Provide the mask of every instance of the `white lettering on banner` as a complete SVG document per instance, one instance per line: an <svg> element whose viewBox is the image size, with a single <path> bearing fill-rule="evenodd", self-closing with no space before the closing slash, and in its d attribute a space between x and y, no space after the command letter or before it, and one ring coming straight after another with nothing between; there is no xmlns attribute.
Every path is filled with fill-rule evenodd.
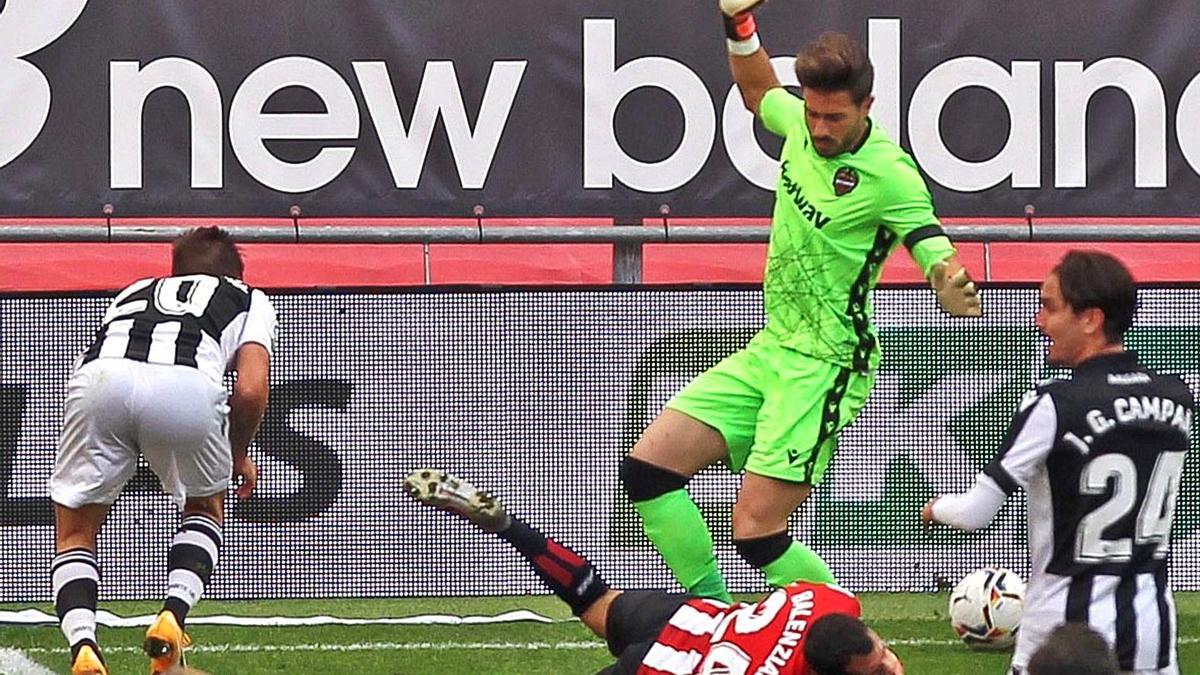
<svg viewBox="0 0 1200 675"><path fill-rule="evenodd" d="M231 146L247 172L265 186L282 192L299 193L317 189L334 180L348 165L355 151L353 147L324 147L310 160L295 163L281 161L266 148L264 140L340 140L357 139L360 125L358 105L350 88L338 73L326 64L308 57L291 56L273 60L259 67L248 76L236 92L230 108L229 121ZM272 95L288 87L304 87L318 96L326 106L326 113L263 113L263 106Z"/></svg>
<svg viewBox="0 0 1200 675"><path fill-rule="evenodd" d="M189 109L191 148L191 188L222 188L223 114L221 94L215 79L201 64L180 57L166 57L141 67L137 61L110 61L110 186L115 189L138 189L142 188L142 129L144 105L150 94L159 89L170 88L182 93Z"/></svg>
<svg viewBox="0 0 1200 675"><path fill-rule="evenodd" d="M1200 174L1200 124L1195 124L1194 121L1200 119L1200 74L1189 83L1184 91L1178 105L1177 120L1191 120L1193 123L1187 123L1177 124L1177 137L1182 154L1194 172Z"/></svg>
<svg viewBox="0 0 1200 675"><path fill-rule="evenodd" d="M8 0L0 13L0 121L0 167L7 165L26 151L41 132L49 115L52 96L50 84L43 73L35 66L22 58L48 46L64 34L76 22L88 0Z"/></svg>
<svg viewBox="0 0 1200 675"><path fill-rule="evenodd" d="M438 115L442 118L462 187L468 189L483 188L503 131L509 118L527 63L523 61L501 61L493 63L474 131L470 128L453 61L427 62L409 128L404 127L386 65L382 62L357 62L353 65L371 117L376 127L396 188L417 188Z"/></svg>
<svg viewBox="0 0 1200 675"><path fill-rule="evenodd" d="M754 133L754 115L745 108L738 88L735 84L730 89L725 101L722 117L722 127L724 146L735 169L750 182L763 189L773 189L778 181L780 169L779 160L765 153L759 145ZM798 81L794 68L795 57L775 57L770 60L776 76L784 86L798 86Z"/></svg>
<svg viewBox="0 0 1200 675"><path fill-rule="evenodd" d="M354 146L325 147L306 162L286 162L271 154L263 140L338 140L347 143L359 140L360 124L358 104L347 82L331 67L310 57L292 56L271 60L253 71L237 89L229 111L230 142L236 158L255 180L274 190L295 194L324 187L339 176L354 156ZM409 128L406 132L384 62L363 61L352 63L397 188L417 188L436 121L441 115L464 190L483 188L527 63L523 61L494 62L474 131L470 127L453 63L435 62L427 63ZM158 88L173 88L184 94L191 116L191 188L222 188L222 96L214 78L202 65L177 57L166 57L141 67L137 61L115 61L110 64L110 179L112 188L142 188L142 114L146 98ZM304 87L316 95L326 105L325 113L263 113L263 105L273 94L287 87Z"/></svg>
<svg viewBox="0 0 1200 675"><path fill-rule="evenodd" d="M708 161L714 133L705 86L687 65L664 57L640 57L615 68L615 20L587 18L584 22L584 188L612 188L613 177L632 188L648 192L662 192L678 188L694 178ZM910 145L922 169L935 183L959 192L980 192L1008 180L1013 188L1041 188L1041 61L1012 61L1009 71L993 60L968 55L941 63L919 80L908 110ZM1094 92L1112 86L1125 92L1133 103L1135 136L1135 188L1166 188L1166 113L1162 86L1151 69L1130 59L1110 57L1084 70L1078 62L1055 62L1055 188L1086 187L1086 110ZM621 99L639 87L659 87L672 95L684 113L684 137L669 158L656 163L642 163L625 153L613 131L613 117ZM954 94L969 87L981 87L995 94L1006 108L1010 122L1008 135L1000 152L980 162L958 158L946 145L940 130L942 109ZM901 20L896 18L868 19L868 48L876 70L874 118L893 134L902 127L900 96ZM774 189L778 174L777 160L764 153L755 141L751 114L744 109L735 85L725 96L721 122L724 144L733 167L749 182L763 189ZM1200 173L1200 126L1178 123L1179 144L1188 164ZM1190 82L1180 102L1176 121L1200 117L1200 74ZM792 56L770 59L779 79L784 85L796 85Z"/></svg>
<svg viewBox="0 0 1200 675"><path fill-rule="evenodd" d="M679 188L696 176L708 160L715 137L715 112L705 84L685 63L662 57L641 57L615 67L615 19L584 19L583 87L584 101L584 188L612 188L614 177L632 189L647 192L663 192ZM656 87L670 94L681 107L684 119L682 140L670 156L658 162L642 162L628 155L620 146L613 127L616 110L625 96L641 87Z"/></svg>
<svg viewBox="0 0 1200 675"><path fill-rule="evenodd" d="M868 21L868 46L869 57L875 70L875 84L872 94L876 97L871 109L871 117L877 122L897 140L901 129L900 122L901 116L900 112L901 100L900 88L901 22L897 17L886 19L872 19Z"/></svg>
<svg viewBox="0 0 1200 675"><path fill-rule="evenodd" d="M953 190L969 192L991 188L1011 176L1013 188L1040 187L1040 90L1038 62L1012 62L1012 74L988 59L972 56L953 59L937 66L919 83L912 97L909 119L909 134L914 155L924 171L935 181ZM1000 96L1008 110L1011 121L1009 135L1003 147L995 156L981 162L970 162L955 156L946 146L939 128L943 108L952 95L968 87L982 87Z"/></svg>
<svg viewBox="0 0 1200 675"><path fill-rule="evenodd" d="M1134 168L1135 186L1141 188L1161 188L1167 186L1166 167L1166 104L1161 84L1154 72L1141 63L1125 58L1106 58L1084 68L1081 61L1055 62L1055 186L1062 188L1081 188L1087 185L1086 129L1088 103L1093 95L1102 88L1113 87L1125 92L1133 106L1134 136Z"/></svg>

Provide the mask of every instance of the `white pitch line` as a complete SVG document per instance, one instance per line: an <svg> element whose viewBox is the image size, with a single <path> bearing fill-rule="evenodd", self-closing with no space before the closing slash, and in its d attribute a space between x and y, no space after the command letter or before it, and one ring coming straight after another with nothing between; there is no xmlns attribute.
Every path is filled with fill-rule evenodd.
<svg viewBox="0 0 1200 675"><path fill-rule="evenodd" d="M563 642L412 642L405 643L389 642L305 644L263 645L245 645L231 644L213 645L206 649L204 645L196 646L197 651L221 652L264 651L296 652L319 651L351 651L436 650L518 650L522 651L545 650L564 650L601 649L606 647L605 643L592 641L567 641Z"/></svg>
<svg viewBox="0 0 1200 675"><path fill-rule="evenodd" d="M54 672L28 658L23 651L11 648L0 648L0 674L7 675L55 675Z"/></svg>
<svg viewBox="0 0 1200 675"><path fill-rule="evenodd" d="M345 618L329 616L289 617L282 616L268 617L245 617L224 615L196 616L189 621L189 625L291 626L336 625L457 625L503 623L526 621L545 623L556 623L561 622L526 610L512 610L493 616L424 615L404 617L360 618ZM17 611L0 611L0 624L45 625L55 625L59 622L56 616L34 609L26 609ZM152 625L155 615L122 617L100 609L97 613L97 624L113 627L135 627ZM560 621L576 621L574 618Z"/></svg>
<svg viewBox="0 0 1200 675"><path fill-rule="evenodd" d="M562 642L380 642L346 643L282 644L275 645L259 644L197 644L188 651L198 653L327 652L391 651L510 650L530 651L539 650L573 650L606 649L605 643L596 641L566 641ZM909 646L962 646L961 641L950 639L937 639L917 638L888 640L888 645ZM142 653L141 648L122 646L118 647L101 647L105 653ZM64 650L39 647L24 649L25 653L52 653ZM53 675L51 671L42 670L15 671L15 675ZM1176 644L1187 645L1200 643L1200 637L1181 637ZM0 674L12 672L2 669L6 662L0 659ZM0 649L0 658L7 652L21 653L14 650ZM36 664L30 662L34 668L42 668Z"/></svg>
<svg viewBox="0 0 1200 675"><path fill-rule="evenodd" d="M284 652L336 651L345 652L368 651L463 650L561 650L606 649L606 643L592 641L562 642L414 642L321 643L311 644L198 644L191 647L187 652L204 653ZM102 647L103 653L143 653L141 648L128 646ZM37 647L24 650L31 653L50 653L66 650Z"/></svg>

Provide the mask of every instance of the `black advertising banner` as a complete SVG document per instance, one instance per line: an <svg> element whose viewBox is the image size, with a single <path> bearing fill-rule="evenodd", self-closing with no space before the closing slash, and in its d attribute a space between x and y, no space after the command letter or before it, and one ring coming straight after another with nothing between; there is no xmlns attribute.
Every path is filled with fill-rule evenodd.
<svg viewBox="0 0 1200 675"><path fill-rule="evenodd" d="M751 120L732 84L715 2L623 2L315 0L7 0L0 3L0 216L94 216L106 202L125 216L286 216L294 203L308 216L464 216L478 203L495 216L653 216L664 203L679 216L764 216L770 213L779 142ZM876 67L874 119L911 151L930 182L940 213L949 216L1020 216L1027 202L1045 216L1194 216L1200 196L1200 61L1195 56L1196 6L1189 0L1148 3L1109 0L919 3L897 1L809 3L778 0L759 10L761 37L784 83L794 79L791 54L826 28L848 32L866 43Z"/></svg>

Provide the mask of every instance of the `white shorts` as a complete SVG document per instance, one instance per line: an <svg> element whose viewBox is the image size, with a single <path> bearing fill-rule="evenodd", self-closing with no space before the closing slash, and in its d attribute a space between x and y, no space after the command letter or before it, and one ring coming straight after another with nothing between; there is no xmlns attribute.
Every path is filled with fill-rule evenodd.
<svg viewBox="0 0 1200 675"><path fill-rule="evenodd" d="M135 474L140 453L158 477L163 487L181 509L187 498L204 497L228 490L233 462L227 432L228 407L226 391L198 370L187 366L152 364L117 358L102 358L83 365L69 378L64 417L55 467L48 486L53 502L72 508L90 504L112 504L128 480Z"/></svg>

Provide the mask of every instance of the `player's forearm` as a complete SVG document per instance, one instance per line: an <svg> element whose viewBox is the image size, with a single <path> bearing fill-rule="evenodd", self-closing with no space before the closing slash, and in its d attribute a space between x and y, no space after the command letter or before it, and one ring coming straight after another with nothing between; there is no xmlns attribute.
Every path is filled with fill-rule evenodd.
<svg viewBox="0 0 1200 675"><path fill-rule="evenodd" d="M761 100L767 91L781 85L775 74L767 53L761 47L748 56L741 56L730 53L729 58L730 68L734 80L738 87L745 107L757 116Z"/></svg>
<svg viewBox="0 0 1200 675"><path fill-rule="evenodd" d="M780 86L768 56L761 46L756 20L752 12L763 0L718 0L723 15L726 43L732 75L740 91L745 107L757 116L762 98L769 89Z"/></svg>
<svg viewBox="0 0 1200 675"><path fill-rule="evenodd" d="M230 403L230 413L229 438L234 459L244 458L260 424L268 403L269 393L266 388L248 388L238 389L235 384L235 391Z"/></svg>
<svg viewBox="0 0 1200 675"><path fill-rule="evenodd" d="M975 484L968 492L939 497L932 505L932 514L935 521L966 531L973 531L988 525L999 511L1008 496L989 476L980 473Z"/></svg>

